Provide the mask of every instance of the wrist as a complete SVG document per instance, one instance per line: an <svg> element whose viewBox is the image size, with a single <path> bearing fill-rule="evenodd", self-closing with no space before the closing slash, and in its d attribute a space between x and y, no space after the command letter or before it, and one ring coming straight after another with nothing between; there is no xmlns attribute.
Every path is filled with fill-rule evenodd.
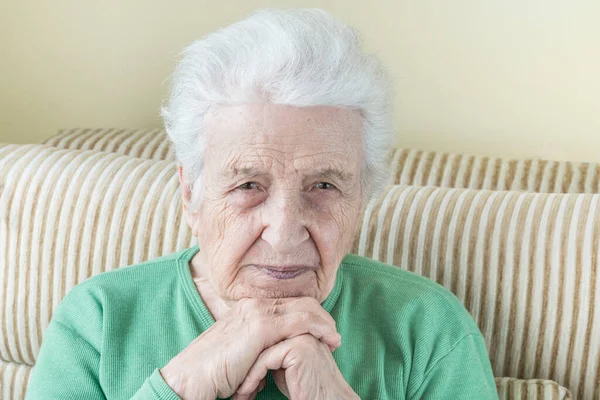
<svg viewBox="0 0 600 400"><path fill-rule="evenodd" d="M212 395L207 389L209 386L200 383L198 377L194 378L194 384L191 384L185 377L180 374L174 373L166 366L159 370L159 373L166 384L183 400L189 399L208 400L214 400L217 398L216 394Z"/></svg>
<svg viewBox="0 0 600 400"><path fill-rule="evenodd" d="M347 393L345 397L344 395L344 399L349 400L361 400L359 396L350 388L349 389Z"/></svg>

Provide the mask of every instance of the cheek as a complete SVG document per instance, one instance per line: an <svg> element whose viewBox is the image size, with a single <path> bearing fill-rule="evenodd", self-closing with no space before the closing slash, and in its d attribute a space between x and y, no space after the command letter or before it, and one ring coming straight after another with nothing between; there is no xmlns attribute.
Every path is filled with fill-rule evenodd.
<svg viewBox="0 0 600 400"><path fill-rule="evenodd" d="M335 207L328 210L327 213L320 213L314 216L312 233L313 239L318 247L323 263L337 263L350 249L352 245L358 224L359 214L358 208L347 204L340 204Z"/></svg>
<svg viewBox="0 0 600 400"><path fill-rule="evenodd" d="M237 264L242 256L255 241L259 232L256 215L240 213L236 208L223 202L223 203L208 207L203 211L202 225L198 230L198 239L200 246L204 245L208 252L211 263L216 269L225 268L232 268L231 264Z"/></svg>

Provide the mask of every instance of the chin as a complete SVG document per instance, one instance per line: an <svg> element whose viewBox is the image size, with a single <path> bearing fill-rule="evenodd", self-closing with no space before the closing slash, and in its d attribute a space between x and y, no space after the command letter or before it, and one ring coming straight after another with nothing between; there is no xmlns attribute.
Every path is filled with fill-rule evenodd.
<svg viewBox="0 0 600 400"><path fill-rule="evenodd" d="M309 297L317 298L317 289L312 285L308 286L304 285L282 284L267 284L264 282L254 285L247 281L245 287L241 289L235 297L236 300L243 298L274 298Z"/></svg>

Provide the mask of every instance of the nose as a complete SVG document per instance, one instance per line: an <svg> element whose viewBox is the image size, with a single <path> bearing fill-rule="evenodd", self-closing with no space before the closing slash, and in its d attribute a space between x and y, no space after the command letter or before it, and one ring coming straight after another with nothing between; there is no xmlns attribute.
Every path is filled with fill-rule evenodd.
<svg viewBox="0 0 600 400"><path fill-rule="evenodd" d="M261 238L269 243L274 251L281 254L292 254L297 252L299 246L309 238L309 233L307 229L301 201L288 194L289 195L283 195L278 198L272 198L270 206L264 211L263 218L264 227Z"/></svg>

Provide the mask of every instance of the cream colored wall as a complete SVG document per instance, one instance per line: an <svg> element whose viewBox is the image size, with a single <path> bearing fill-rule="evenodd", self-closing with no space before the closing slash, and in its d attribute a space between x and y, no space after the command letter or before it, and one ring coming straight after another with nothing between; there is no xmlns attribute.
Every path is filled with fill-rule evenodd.
<svg viewBox="0 0 600 400"><path fill-rule="evenodd" d="M197 37L241 18L253 9L268 6L317 6L334 13L363 32L368 48L378 53L394 76L397 100L398 143L402 146L512 157L531 157L600 162L600 15L600 2L596 0L455 0L421 0L223 1L177 0L158 2L135 0L104 0L100 3L74 0L28 2L13 0L3 0L0 4L0 142L39 142L62 127L159 127L158 108L166 92L165 79L174 65L178 51Z"/></svg>

